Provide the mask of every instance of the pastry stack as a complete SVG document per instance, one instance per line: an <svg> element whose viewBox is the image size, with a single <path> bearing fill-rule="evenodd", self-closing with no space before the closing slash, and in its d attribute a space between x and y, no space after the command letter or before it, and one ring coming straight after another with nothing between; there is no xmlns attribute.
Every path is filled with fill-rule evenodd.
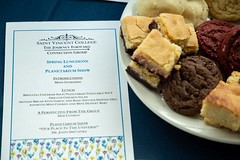
<svg viewBox="0 0 240 160"><path fill-rule="evenodd" d="M180 15L173 14L167 13L161 13L158 17L152 18L149 22L149 17L137 16L130 16L124 17L121 21L121 30L122 36L125 46L125 50L130 54L132 62L128 66L126 70L129 74L149 88L153 89L157 89L161 78L166 79L171 73L176 64L181 56L184 56L191 53L196 53L198 50L198 43L197 38L193 24L189 24L185 23L184 17ZM132 53L128 51L133 51Z"/></svg>

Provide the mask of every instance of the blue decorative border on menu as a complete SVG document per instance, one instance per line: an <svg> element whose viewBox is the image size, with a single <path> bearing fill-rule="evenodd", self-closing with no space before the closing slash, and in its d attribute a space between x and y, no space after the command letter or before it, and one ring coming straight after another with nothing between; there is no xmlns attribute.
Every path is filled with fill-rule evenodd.
<svg viewBox="0 0 240 160"><path fill-rule="evenodd" d="M44 139L22 140L13 140L11 143L11 160L116 160L116 159L120 160L125 159L124 154L124 141L123 137L119 136L120 137L101 137L79 138L73 138L51 139Z"/></svg>

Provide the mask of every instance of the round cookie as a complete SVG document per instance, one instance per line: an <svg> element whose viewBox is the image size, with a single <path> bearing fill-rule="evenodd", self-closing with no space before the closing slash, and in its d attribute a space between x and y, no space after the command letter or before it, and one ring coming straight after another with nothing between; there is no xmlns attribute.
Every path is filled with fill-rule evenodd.
<svg viewBox="0 0 240 160"><path fill-rule="evenodd" d="M212 16L218 19L228 21L239 21L240 19L240 1L238 0L206 0L207 3L209 7L209 11Z"/></svg>
<svg viewBox="0 0 240 160"><path fill-rule="evenodd" d="M210 21L206 21L199 26L197 28L197 36L200 50L202 50L205 55L206 56L214 60L218 60L218 51L221 44L224 38L226 32L228 32L233 26L232 24L219 20L208 20Z"/></svg>
<svg viewBox="0 0 240 160"><path fill-rule="evenodd" d="M179 113L184 115L193 116L200 113L200 110L202 105L202 101L209 93L219 82L222 78L221 72L213 61L205 57L201 56L193 55L195 56L190 56L180 60L181 69L175 71L171 74L163 85L163 89L162 93L164 99L170 108Z"/></svg>
<svg viewBox="0 0 240 160"><path fill-rule="evenodd" d="M208 16L208 6L205 0L136 0L136 2L134 6L134 13L137 15L141 16L156 17L160 15L162 13L169 13L182 15L185 19L186 23L193 23L195 27L196 27L203 22L207 20Z"/></svg>
<svg viewBox="0 0 240 160"><path fill-rule="evenodd" d="M219 52L220 56L219 57L219 63L222 68L223 68L227 75L229 75L234 71L240 71L240 25L239 25L232 27L225 35L225 37L220 47Z"/></svg>
<svg viewBox="0 0 240 160"><path fill-rule="evenodd" d="M184 17L187 23L193 23L196 28L198 26L207 20L209 12L208 6L205 0L180 0L180 2L184 8L184 12L182 14Z"/></svg>
<svg viewBox="0 0 240 160"><path fill-rule="evenodd" d="M135 13L138 15L142 16L155 17L160 15L160 13L165 13L182 14L184 10L184 9L181 3L180 4L180 0L144 0L137 0L135 4Z"/></svg>

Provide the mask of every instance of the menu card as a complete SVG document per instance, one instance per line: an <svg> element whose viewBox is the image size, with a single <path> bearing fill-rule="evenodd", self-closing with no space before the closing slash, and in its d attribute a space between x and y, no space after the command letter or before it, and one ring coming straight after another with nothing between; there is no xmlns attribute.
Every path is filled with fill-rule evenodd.
<svg viewBox="0 0 240 160"><path fill-rule="evenodd" d="M6 30L5 78L4 91L4 103L2 143L2 160L71 160L117 160L134 159L133 150L127 83L119 63L117 42L119 37L119 21L85 21L81 22L30 22L6 23Z"/></svg>

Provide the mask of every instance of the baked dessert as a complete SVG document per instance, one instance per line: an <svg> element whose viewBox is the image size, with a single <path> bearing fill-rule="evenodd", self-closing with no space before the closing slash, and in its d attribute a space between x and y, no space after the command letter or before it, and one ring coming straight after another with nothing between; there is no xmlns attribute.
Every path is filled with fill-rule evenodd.
<svg viewBox="0 0 240 160"><path fill-rule="evenodd" d="M134 7L135 7L136 16L137 15L142 16L155 17L159 16L162 13L167 13L180 14L180 15L184 12L184 8L182 4L181 5L180 0L137 0Z"/></svg>
<svg viewBox="0 0 240 160"><path fill-rule="evenodd" d="M209 7L209 11L212 16L218 19L228 21L239 21L240 19L240 1L238 0L206 0L207 3Z"/></svg>
<svg viewBox="0 0 240 160"><path fill-rule="evenodd" d="M183 16L181 15L174 14L170 13L162 13L159 15L160 16L155 18L154 23L153 21L150 25L151 28L155 28L160 30L162 34L172 42L180 46L183 50L182 55L186 56L187 54L192 53L196 53L198 50L198 40L196 34L195 29L192 23L190 23L186 24Z"/></svg>
<svg viewBox="0 0 240 160"><path fill-rule="evenodd" d="M181 65L180 69L172 71L172 73L163 84L163 91L162 89L163 98L170 108L179 113L185 115L189 116L193 116L199 114L202 106L202 101L209 93L212 89L216 87L220 80L222 80L222 76L220 71L213 60L202 56L194 55L193 56L189 56L180 60L178 64Z"/></svg>
<svg viewBox="0 0 240 160"><path fill-rule="evenodd" d="M121 36L123 40L125 48L125 51L131 55L133 52L143 40L147 35L150 31L148 27L150 23L151 23L153 19L149 17L141 16L127 16L123 18L122 18L120 22L121 24Z"/></svg>
<svg viewBox="0 0 240 160"><path fill-rule="evenodd" d="M128 66L126 70L127 73L132 76L132 77L140 82L148 88L154 90L156 90L157 89L160 82L160 77L157 75L148 71L147 69L137 63L138 62L131 61Z"/></svg>
<svg viewBox="0 0 240 160"><path fill-rule="evenodd" d="M171 40L174 43L184 48L184 46L190 36L190 31L188 27L185 22L184 17L180 15L167 13L162 13L158 16L160 17L159 22L161 27L160 28L160 29L164 36Z"/></svg>
<svg viewBox="0 0 240 160"><path fill-rule="evenodd" d="M209 11L207 3L206 4L205 0L182 0L180 1L184 8L184 12L181 14L184 16L187 23L193 23L196 28L198 26L207 20L209 13Z"/></svg>
<svg viewBox="0 0 240 160"><path fill-rule="evenodd" d="M182 15L185 19L187 23L193 23L195 28L203 22L207 20L208 16L208 6L205 0L155 0L137 0L135 4L135 11L136 15L152 17L156 17L160 15L162 13L169 13Z"/></svg>
<svg viewBox="0 0 240 160"><path fill-rule="evenodd" d="M226 83L233 85L240 85L240 72L236 71L234 71L230 74L232 75L228 77Z"/></svg>
<svg viewBox="0 0 240 160"><path fill-rule="evenodd" d="M201 116L203 116L204 117L204 121L208 124L217 127L224 127L229 129L233 131L240 131L240 86L239 86L228 84L222 81L220 81L216 88L211 91L209 95L207 95L205 99L204 98L203 103L201 111Z"/></svg>
<svg viewBox="0 0 240 160"><path fill-rule="evenodd" d="M205 57L206 55L207 57L217 61L219 52L218 51L223 40L225 36L224 34L230 30L233 26L232 24L219 20L208 20L210 21L206 21L199 26L197 28L197 36L200 50L201 50Z"/></svg>
<svg viewBox="0 0 240 160"><path fill-rule="evenodd" d="M185 25L188 27L188 28L190 32L190 34L189 38L188 38L186 43L184 45L183 52L182 56L183 54L184 56L190 53L197 53L199 49L199 46L197 36L195 30L195 29L192 23L189 23Z"/></svg>
<svg viewBox="0 0 240 160"><path fill-rule="evenodd" d="M170 74L174 66L179 59L182 51L181 47L177 45L172 43L166 38L161 34L159 30L153 29L147 36L134 52L131 58L135 61L149 70L149 71L164 77L165 78L167 78Z"/></svg>
<svg viewBox="0 0 240 160"><path fill-rule="evenodd" d="M225 34L224 40L222 42L219 52L220 56L218 57L220 65L227 75L228 76L234 71L240 71L240 25L237 25L233 27Z"/></svg>

